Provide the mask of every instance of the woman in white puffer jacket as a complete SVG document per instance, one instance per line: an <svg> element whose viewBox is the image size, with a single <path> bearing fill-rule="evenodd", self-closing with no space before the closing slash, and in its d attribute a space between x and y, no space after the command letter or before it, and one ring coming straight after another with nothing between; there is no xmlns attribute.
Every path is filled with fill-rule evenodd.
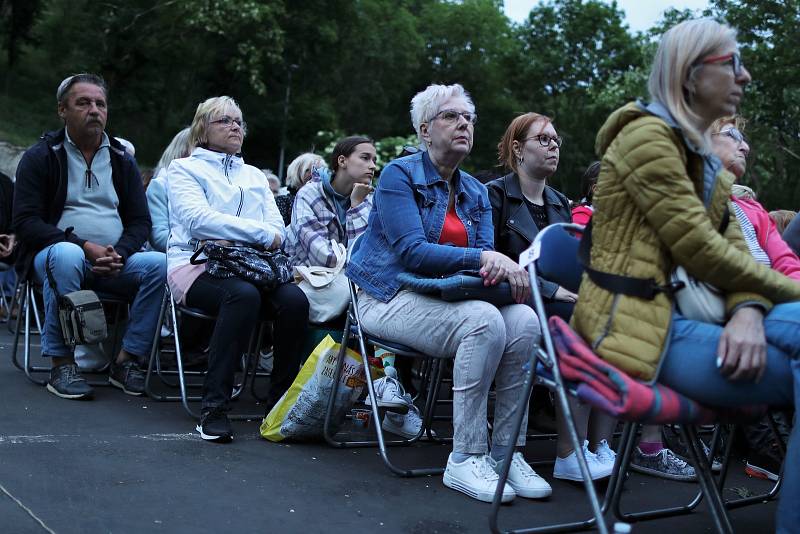
<svg viewBox="0 0 800 534"><path fill-rule="evenodd" d="M219 279L205 273L205 265L192 265L189 261L196 247L207 240L261 245L269 250L278 249L285 237L283 221L267 182L260 170L243 162L240 152L246 130L239 107L231 97L222 96L209 99L199 105L191 126L191 143L193 147L190 157L174 160L169 166L167 179L170 210L170 233L167 252L169 285L176 301L218 316L210 344L208 371L203 386L201 422L197 429L203 439L223 442L232 439L231 427L226 414L240 357L259 319L256 309L275 322L273 351L274 363L268 406L274 404L289 387L297 374L301 357L299 350L308 322L308 303L302 291L290 282L267 293L241 278Z"/></svg>

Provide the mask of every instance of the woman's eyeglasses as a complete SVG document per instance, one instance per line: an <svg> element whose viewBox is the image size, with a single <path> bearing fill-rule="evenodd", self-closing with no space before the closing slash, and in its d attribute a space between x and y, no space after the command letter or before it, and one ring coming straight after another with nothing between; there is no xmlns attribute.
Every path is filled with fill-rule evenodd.
<svg viewBox="0 0 800 534"><path fill-rule="evenodd" d="M743 68L741 57L737 51L732 53L720 56L715 56L706 58L700 61L701 64L720 63L731 61L733 72L735 77L741 76Z"/></svg>
<svg viewBox="0 0 800 534"><path fill-rule="evenodd" d="M714 133L711 135L725 135L733 139L739 145L745 141L744 135L735 127L731 127L731 128Z"/></svg>
<svg viewBox="0 0 800 534"><path fill-rule="evenodd" d="M541 134L532 136L525 139L525 140L536 139L542 147L549 147L552 141L555 143L557 147L561 147L563 143L563 138L559 136L552 137L547 134Z"/></svg>
<svg viewBox="0 0 800 534"><path fill-rule="evenodd" d="M209 121L210 124L220 124L229 129L235 124L241 129L243 133L246 133L247 126L246 122L241 119L235 119L228 116L224 116L215 120Z"/></svg>
<svg viewBox="0 0 800 534"><path fill-rule="evenodd" d="M451 124L456 123L461 116L468 122L474 125L477 121L477 114L473 112L461 112L451 109L447 109L439 112L432 117L431 121L439 118L446 123Z"/></svg>

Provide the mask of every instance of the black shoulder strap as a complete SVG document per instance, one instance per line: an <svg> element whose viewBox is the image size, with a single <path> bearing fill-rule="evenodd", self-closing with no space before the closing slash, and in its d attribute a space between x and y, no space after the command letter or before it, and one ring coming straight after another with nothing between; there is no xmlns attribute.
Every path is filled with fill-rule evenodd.
<svg viewBox="0 0 800 534"><path fill-rule="evenodd" d="M654 299L659 292L670 292L674 289L670 286L659 286L653 278L646 279L613 274L596 270L591 267L592 225L592 219L590 219L584 230L579 247L579 260L590 279L597 285L608 291L649 300Z"/></svg>
<svg viewBox="0 0 800 534"><path fill-rule="evenodd" d="M589 277L596 285L611 292L651 300L660 292L669 294L683 287L683 282L669 283L660 287L653 278L646 279L613 274L595 270L591 266L592 227L593 217L586 226L579 247L579 259ZM719 229L719 234L724 234L728 226L730 214L729 209L726 203Z"/></svg>

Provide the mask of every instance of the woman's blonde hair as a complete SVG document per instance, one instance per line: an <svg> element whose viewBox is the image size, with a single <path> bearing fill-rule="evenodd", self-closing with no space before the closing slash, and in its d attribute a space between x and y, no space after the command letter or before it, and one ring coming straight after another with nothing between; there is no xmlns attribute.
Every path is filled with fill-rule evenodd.
<svg viewBox="0 0 800 534"><path fill-rule="evenodd" d="M669 29L662 37L653 61L648 83L648 87L651 99L664 105L688 138L694 144L704 153L710 152L710 139L707 131L701 131L697 124L701 124L701 119L692 109L693 78L700 59L718 52L724 47L736 44L736 34L735 30L712 19L703 18L685 21Z"/></svg>
<svg viewBox="0 0 800 534"><path fill-rule="evenodd" d="M190 151L197 147L206 145L208 141L207 136L209 121L226 114L233 109L241 113L241 110L233 98L226 96L219 96L210 98L199 104L190 127Z"/></svg>
<svg viewBox="0 0 800 534"><path fill-rule="evenodd" d="M304 185L302 180L306 173L314 168L328 168L322 156L312 153L303 153L292 161L287 170L286 181L286 186L291 189L298 190Z"/></svg>
<svg viewBox="0 0 800 534"><path fill-rule="evenodd" d="M723 127L729 124L738 130L739 132L744 133L747 124L747 120L739 114L735 114L737 115L723 117L718 119L713 122L709 129L710 134L718 133L722 131Z"/></svg>
<svg viewBox="0 0 800 534"><path fill-rule="evenodd" d="M771 220L775 223L778 233L782 234L795 217L797 214L797 212L789 210L775 210L768 213Z"/></svg>
<svg viewBox="0 0 800 534"><path fill-rule="evenodd" d="M162 154L153 174L157 175L162 169L166 169L174 159L183 158L189 156L191 152L190 139L190 128L188 127L179 131L173 138Z"/></svg>

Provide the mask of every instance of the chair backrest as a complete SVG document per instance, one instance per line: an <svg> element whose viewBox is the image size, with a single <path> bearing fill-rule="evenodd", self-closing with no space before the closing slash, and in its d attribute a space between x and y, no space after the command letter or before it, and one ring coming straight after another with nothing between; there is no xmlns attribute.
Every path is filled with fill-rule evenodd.
<svg viewBox="0 0 800 534"><path fill-rule="evenodd" d="M585 228L581 225L570 223L556 223L548 226L537 234L531 247L533 258L536 262L536 271L538 276L555 283L577 294L583 272L583 268L578 258L578 253L580 241L580 232Z"/></svg>

